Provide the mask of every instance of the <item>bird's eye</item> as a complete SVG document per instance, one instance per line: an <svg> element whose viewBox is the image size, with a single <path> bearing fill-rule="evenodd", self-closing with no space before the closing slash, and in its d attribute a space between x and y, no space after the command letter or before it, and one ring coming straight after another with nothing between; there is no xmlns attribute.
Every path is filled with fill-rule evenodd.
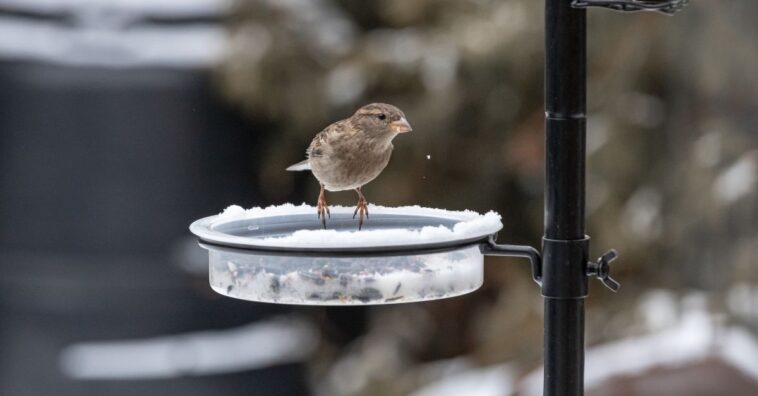
<svg viewBox="0 0 758 396"><path fill-rule="evenodd" d="M377 116L379 120L384 120L386 119L386 115L382 113L383 114L380 114Z"/></svg>

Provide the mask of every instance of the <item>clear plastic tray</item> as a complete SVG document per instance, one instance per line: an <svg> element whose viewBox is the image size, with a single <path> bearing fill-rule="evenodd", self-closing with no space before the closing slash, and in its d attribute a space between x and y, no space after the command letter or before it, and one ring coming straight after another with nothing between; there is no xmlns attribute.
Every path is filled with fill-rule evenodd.
<svg viewBox="0 0 758 396"><path fill-rule="evenodd" d="M357 221L352 218L353 208L333 206L326 230L322 229L314 208L306 205L285 205L263 209L246 210L233 206L220 215L197 220L190 228L209 252L209 276L211 288L225 296L252 301L291 304L324 305L354 305L414 302L457 296L476 290L483 283L483 260L482 247L502 226L499 215L492 212L483 215L469 211L458 212L416 207L389 208L369 206L370 217L361 231L357 231Z"/></svg>
<svg viewBox="0 0 758 396"><path fill-rule="evenodd" d="M483 257L477 244L452 251L394 256L323 257L278 255L221 249L206 245L209 250L210 263L209 270L210 285L216 292L230 297L254 301L293 304L322 305L377 304L399 303L453 297L473 291L480 287L483 281Z"/></svg>

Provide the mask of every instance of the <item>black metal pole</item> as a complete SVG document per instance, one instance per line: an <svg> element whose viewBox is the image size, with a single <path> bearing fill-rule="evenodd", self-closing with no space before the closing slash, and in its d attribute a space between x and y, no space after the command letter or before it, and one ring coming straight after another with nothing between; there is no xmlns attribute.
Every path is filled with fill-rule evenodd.
<svg viewBox="0 0 758 396"><path fill-rule="evenodd" d="M589 239L584 236L585 192L586 14L584 9L571 8L571 0L545 0L546 62L545 80L546 140L546 171L542 290L544 298L544 395L582 395L584 371L584 299L587 294L587 265Z"/></svg>

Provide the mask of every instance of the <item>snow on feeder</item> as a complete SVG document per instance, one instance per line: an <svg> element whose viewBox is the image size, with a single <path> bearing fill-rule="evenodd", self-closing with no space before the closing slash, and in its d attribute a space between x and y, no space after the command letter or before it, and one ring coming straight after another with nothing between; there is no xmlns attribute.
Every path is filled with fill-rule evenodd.
<svg viewBox="0 0 758 396"><path fill-rule="evenodd" d="M352 217L353 208L336 206L331 208L330 228L325 230L314 218L315 208L310 205L285 205L245 210L237 206L232 206L219 215L199 219L189 227L209 253L209 276L211 287L220 294L245 300L288 304L333 305L389 304L430 300L457 296L477 290L483 283L483 255L527 257L531 260L533 268L539 268L539 253L532 247L494 244L494 238L502 226L499 215L494 212L483 214L470 211L451 211L414 206L394 208L371 205L371 220L358 232Z"/></svg>

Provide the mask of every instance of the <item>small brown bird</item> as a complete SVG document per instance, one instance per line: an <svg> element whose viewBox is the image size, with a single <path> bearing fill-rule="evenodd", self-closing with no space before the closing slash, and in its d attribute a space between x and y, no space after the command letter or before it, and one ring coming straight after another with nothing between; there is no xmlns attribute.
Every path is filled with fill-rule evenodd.
<svg viewBox="0 0 758 396"><path fill-rule="evenodd" d="M364 216L368 219L367 201L361 190L364 185L375 179L388 164L393 147L392 139L399 134L413 131L402 111L394 106L382 103L372 103L357 110L351 117L331 124L315 136L306 152L307 159L287 168L288 171L311 170L321 187L317 203L317 211L323 227L326 228L326 217L330 215L325 196L325 190L332 191L355 190L358 195L358 202L353 217L359 215L358 230L362 227Z"/></svg>

